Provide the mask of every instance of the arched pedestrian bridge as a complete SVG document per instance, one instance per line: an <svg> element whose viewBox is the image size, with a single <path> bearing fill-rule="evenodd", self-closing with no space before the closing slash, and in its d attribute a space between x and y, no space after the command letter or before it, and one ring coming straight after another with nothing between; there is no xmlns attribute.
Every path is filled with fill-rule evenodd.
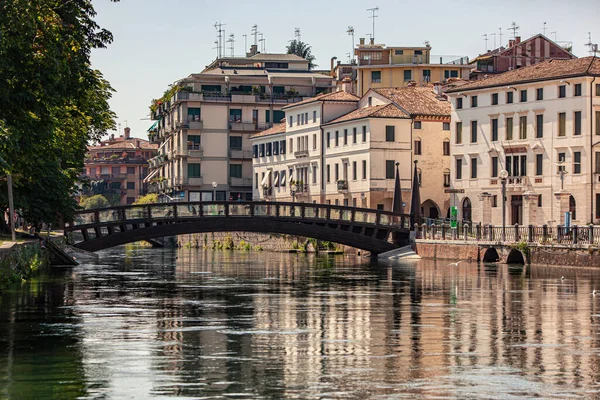
<svg viewBox="0 0 600 400"><path fill-rule="evenodd" d="M90 251L95 251L137 241L184 234L229 231L289 234L342 244L368 251L375 255L409 244L410 215L370 209L324 204L278 202L177 202L142 205L121 206L95 210L77 211L73 222L65 224L65 233L75 247Z"/></svg>

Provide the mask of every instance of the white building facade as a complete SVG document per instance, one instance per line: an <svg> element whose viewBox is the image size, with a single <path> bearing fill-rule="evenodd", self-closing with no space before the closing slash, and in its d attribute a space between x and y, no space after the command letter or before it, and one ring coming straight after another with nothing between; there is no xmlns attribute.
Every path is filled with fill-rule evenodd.
<svg viewBox="0 0 600 400"><path fill-rule="evenodd" d="M454 201L460 218L485 224L502 225L502 171L507 171L505 206L507 225L556 225L565 223L565 213L569 212L573 224L599 223L600 219L600 84L600 60L592 57L573 60L554 60L508 72L466 85L448 92L452 100L451 151L451 184L453 189L465 192L457 194Z"/></svg>

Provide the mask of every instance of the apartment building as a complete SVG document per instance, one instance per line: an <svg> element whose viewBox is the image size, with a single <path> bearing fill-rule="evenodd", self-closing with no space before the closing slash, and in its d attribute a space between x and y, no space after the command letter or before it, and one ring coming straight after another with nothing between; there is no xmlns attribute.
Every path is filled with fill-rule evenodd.
<svg viewBox="0 0 600 400"><path fill-rule="evenodd" d="M565 213L569 212L574 224L600 223L600 112L600 60L594 56L570 60L551 60L492 76L448 91L452 104L451 147L451 187L465 192L455 196L460 218L498 225L502 223L502 172L509 176L505 179L507 194L505 199L506 223L524 225L561 224L565 223Z"/></svg>
<svg viewBox="0 0 600 400"><path fill-rule="evenodd" d="M148 160L156 156L158 145L150 143L146 140L130 137L130 128L126 127L123 136L115 138L113 134L108 140L100 142L98 146L89 146L84 162L85 166L82 177L90 179L90 187L81 191L85 195L102 194L114 205L120 205L132 204L140 196L146 194L147 187L143 180L149 174Z"/></svg>
<svg viewBox="0 0 600 400"><path fill-rule="evenodd" d="M423 47L388 47L384 44L375 44L373 40L366 44L362 37L355 51L358 63L357 70L357 93L361 96L365 95L370 88L401 87L414 83L418 85L425 85L435 82L445 82L450 78L457 78L468 79L471 67L468 63L468 57L444 56L432 56L429 44Z"/></svg>
<svg viewBox="0 0 600 400"><path fill-rule="evenodd" d="M417 159L421 184L422 212L425 216L436 217L447 214L450 199L444 192L444 185L449 186L450 105L441 92L441 87L411 87L373 89L360 99L343 91L317 97L312 101L286 106L286 123L252 136L255 175L254 179L255 199L289 201L316 202L391 210L394 190L395 164L399 163L399 167L404 202L409 205L412 185L413 160Z"/></svg>
<svg viewBox="0 0 600 400"><path fill-rule="evenodd" d="M569 51L573 44L562 46L553 41L541 34L538 34L526 40L522 41L520 36L516 36L515 39L510 39L508 45L497 48L480 55L469 63L474 67L470 74L470 80L476 80L481 79L487 76L501 73L527 66L552 59L573 59L577 58Z"/></svg>
<svg viewBox="0 0 600 400"><path fill-rule="evenodd" d="M159 122L149 133L151 140L159 145L159 155L151 161L152 171L148 179L152 190L166 195L173 200L204 201L234 199L252 199L252 154L249 135L267 129L284 118L283 107L332 90L332 77L309 71L309 62L301 57L289 54L260 54L253 45L246 57L225 57L216 60L199 74L194 74L176 82L162 98L154 101L151 109L153 118Z"/></svg>

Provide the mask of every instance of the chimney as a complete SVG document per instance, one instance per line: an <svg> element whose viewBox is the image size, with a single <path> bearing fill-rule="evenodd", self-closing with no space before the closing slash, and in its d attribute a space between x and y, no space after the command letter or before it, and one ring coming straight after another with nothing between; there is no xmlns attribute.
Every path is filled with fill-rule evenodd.
<svg viewBox="0 0 600 400"><path fill-rule="evenodd" d="M508 46L509 48L514 46L515 42L515 41L511 39L510 41L509 39L509 44Z"/></svg>
<svg viewBox="0 0 600 400"><path fill-rule="evenodd" d="M127 126L124 130L124 137L125 139L129 139L130 137L130 128L128 127Z"/></svg>
<svg viewBox="0 0 600 400"><path fill-rule="evenodd" d="M438 96L442 95L442 86L441 82L437 81L433 83L433 85L434 93Z"/></svg>
<svg viewBox="0 0 600 400"><path fill-rule="evenodd" d="M515 39L515 44L519 44L521 42L521 38L520 36L516 36Z"/></svg>
<svg viewBox="0 0 600 400"><path fill-rule="evenodd" d="M360 46L364 46L365 44L365 38L359 38L359 42Z"/></svg>
<svg viewBox="0 0 600 400"><path fill-rule="evenodd" d="M334 61L338 58L334 56L334 57L331 58L330 69L331 76L334 76Z"/></svg>
<svg viewBox="0 0 600 400"><path fill-rule="evenodd" d="M136 139L136 148L140 148L140 140L138 139Z"/></svg>
<svg viewBox="0 0 600 400"><path fill-rule="evenodd" d="M415 87L416 85L416 81L414 80L409 80L407 84L408 87Z"/></svg>
<svg viewBox="0 0 600 400"><path fill-rule="evenodd" d="M351 93L353 92L352 87L352 80L349 78L347 77L342 80L342 91L347 93Z"/></svg>
<svg viewBox="0 0 600 400"><path fill-rule="evenodd" d="M375 38L370 38L370 44L373 45L375 44L374 39Z"/></svg>
<svg viewBox="0 0 600 400"><path fill-rule="evenodd" d="M258 46L256 45L251 45L249 54L248 52L247 55L247 57L251 57L257 54L258 52Z"/></svg>

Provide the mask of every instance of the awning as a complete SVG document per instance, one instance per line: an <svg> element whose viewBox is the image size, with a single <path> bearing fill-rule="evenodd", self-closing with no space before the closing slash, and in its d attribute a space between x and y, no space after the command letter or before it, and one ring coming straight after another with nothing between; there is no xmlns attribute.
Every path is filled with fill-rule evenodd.
<svg viewBox="0 0 600 400"><path fill-rule="evenodd" d="M153 179L159 172L159 169L155 169L157 170L152 171L147 177L143 179L143 182L146 183Z"/></svg>
<svg viewBox="0 0 600 400"><path fill-rule="evenodd" d="M274 179L273 186L276 187L279 185L279 172L275 171L277 172L274 172Z"/></svg>
<svg viewBox="0 0 600 400"><path fill-rule="evenodd" d="M157 128L158 126L159 121L155 121L151 127L146 131L149 132Z"/></svg>
<svg viewBox="0 0 600 400"><path fill-rule="evenodd" d="M261 182L261 186L266 186L269 181L270 176L271 172L271 170L267 170L267 172Z"/></svg>
<svg viewBox="0 0 600 400"><path fill-rule="evenodd" d="M291 170L288 178L288 183L291 183L293 180L293 173Z"/></svg>

